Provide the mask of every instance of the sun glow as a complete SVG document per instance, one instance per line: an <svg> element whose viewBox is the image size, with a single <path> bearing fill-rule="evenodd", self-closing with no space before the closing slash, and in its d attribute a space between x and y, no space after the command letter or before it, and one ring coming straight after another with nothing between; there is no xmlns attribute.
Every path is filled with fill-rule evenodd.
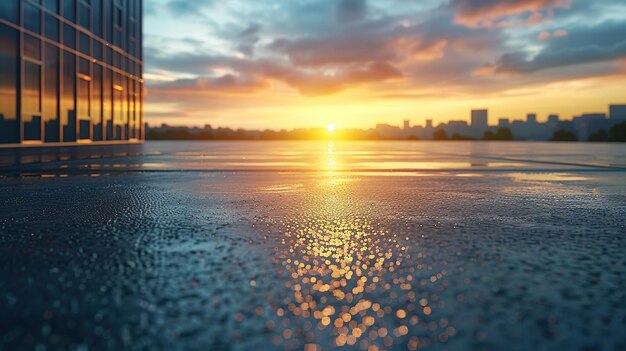
<svg viewBox="0 0 626 351"><path fill-rule="evenodd" d="M335 127L333 123L329 123L327 126L327 130L329 133L333 133L335 131Z"/></svg>

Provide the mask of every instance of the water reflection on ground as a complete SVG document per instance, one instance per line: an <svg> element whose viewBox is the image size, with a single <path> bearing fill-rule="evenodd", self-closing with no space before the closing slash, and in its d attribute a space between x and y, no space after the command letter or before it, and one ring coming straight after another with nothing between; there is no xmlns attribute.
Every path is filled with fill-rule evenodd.
<svg viewBox="0 0 626 351"><path fill-rule="evenodd" d="M364 143L334 141L303 143L149 143L136 150L75 150L41 157L28 152L0 167L0 249L0 349L119 349L294 350L551 350L624 349L626 320L625 297L626 194L625 169L620 166L626 151L618 145L598 144L390 142Z"/></svg>
<svg viewBox="0 0 626 351"><path fill-rule="evenodd" d="M91 170L132 171L300 171L316 172L322 170L349 172L381 172L475 171L528 171L599 170L626 170L626 150L619 144L564 143L548 143L448 142L365 142L343 141L285 142L149 142L144 145L71 148L48 149L42 152L37 149L9 150L0 150L0 170L12 171L21 170L57 170L61 167L76 172L87 172Z"/></svg>
<svg viewBox="0 0 626 351"><path fill-rule="evenodd" d="M431 315L439 302L437 296L420 287L427 285L444 286L437 281L443 281L447 272L443 265L441 271L424 276L426 269L418 252L414 258L407 250L409 245L417 245L405 237L400 237L370 217L355 211L353 202L344 193L345 179L336 179L331 176L318 184L318 189L295 217L283 218L276 223L264 223L269 226L281 228L281 244L276 247L274 262L291 277L283 286L293 294L275 302L274 308L280 322L272 327L279 330L274 334L273 343L295 350L301 348L303 339L311 350L322 350L345 346L358 347L363 350L383 350L400 347L404 349L416 350L438 340L444 341L457 332L446 318L434 319Z"/></svg>

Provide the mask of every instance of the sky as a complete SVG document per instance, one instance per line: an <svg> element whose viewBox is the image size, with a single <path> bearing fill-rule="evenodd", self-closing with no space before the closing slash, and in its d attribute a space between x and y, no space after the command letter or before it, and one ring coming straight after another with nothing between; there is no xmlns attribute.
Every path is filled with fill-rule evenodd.
<svg viewBox="0 0 626 351"><path fill-rule="evenodd" d="M469 119L471 108L489 108L491 124L499 118L523 119L527 113L538 113L540 122L555 112L565 120L584 112L607 112L609 103L626 103L626 2L622 0L195 0L146 0L145 5L144 46L147 122L153 125L162 124L200 126L207 124L237 128L316 128L332 123L338 128L368 128L378 123L400 124L406 119L419 126L431 118L435 123Z"/></svg>

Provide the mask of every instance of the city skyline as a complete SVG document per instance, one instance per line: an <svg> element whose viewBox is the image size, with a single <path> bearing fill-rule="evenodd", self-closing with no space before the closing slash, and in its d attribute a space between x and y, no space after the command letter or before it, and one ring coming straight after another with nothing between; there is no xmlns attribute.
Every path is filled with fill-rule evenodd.
<svg viewBox="0 0 626 351"><path fill-rule="evenodd" d="M438 118L423 118L399 117L398 119L381 121L371 125L394 125L403 126L406 130L407 122L412 127L421 126L425 127L460 122L473 126L474 113L479 112L484 112L487 114L480 119L486 121L485 125L491 127L501 126L504 121L508 123L519 122L527 122L530 115L538 123L543 123L550 122L555 118L561 122L569 122L581 117L588 116L603 116L607 119L620 120L626 119L626 103L621 104L610 104L601 111L582 111L570 116L563 116L558 113L550 113L543 116L534 112L527 112L523 115L516 118L505 116L494 115L489 107L481 108L473 108L465 112L465 115L443 121L437 122ZM190 124L161 122L163 123L152 123L152 126L176 126L194 128L210 126L215 126L208 119L207 123L198 123ZM287 128L264 128L267 129L323 129L331 125L333 129L339 129L333 121L326 124L319 124L301 127ZM219 128L236 128L238 127L226 124L219 124ZM345 129L356 129L353 127L346 127ZM368 128L368 126L364 126L361 128ZM150 124L150 120L145 123Z"/></svg>
<svg viewBox="0 0 626 351"><path fill-rule="evenodd" d="M229 126L206 124L200 127L194 126L169 125L164 123L159 126L147 125L147 139L158 140L314 140L322 139L335 140L452 140L482 140L573 141L625 141L626 121L626 104L608 106L608 113L583 113L570 119L563 119L557 114L551 114L545 121L541 121L535 113L528 113L523 120L498 117L497 123L490 123L489 109L475 109L470 111L468 120L452 120L436 124L432 118L419 125L408 119L403 120L400 125L391 123L381 123L363 128L337 128L333 122L324 127L263 129L230 128Z"/></svg>
<svg viewBox="0 0 626 351"><path fill-rule="evenodd" d="M587 2L578 0L504 1L496 3L467 0L437 0L412 3L388 0L341 0L324 2L304 0L281 2L266 0L252 3L237 0L228 2L160 0L146 4L146 42L147 121L153 124L168 123L200 126L209 123L249 128L310 127L334 123L340 128L359 128L378 123L388 123L409 118L416 121L434 119L437 123L462 118L467 110L478 107L489 107L494 122L501 117L520 119L529 112L537 113L540 122L555 113L568 120L582 111L593 113L602 112L608 104L625 102L623 87L626 80L626 45L622 34L626 29L626 4L620 1Z"/></svg>

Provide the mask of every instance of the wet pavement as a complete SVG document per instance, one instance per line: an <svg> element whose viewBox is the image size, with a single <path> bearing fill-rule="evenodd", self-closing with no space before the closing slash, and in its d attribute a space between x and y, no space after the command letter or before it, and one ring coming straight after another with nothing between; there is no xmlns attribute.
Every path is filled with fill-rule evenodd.
<svg viewBox="0 0 626 351"><path fill-rule="evenodd" d="M0 350L338 350L626 350L626 182L625 147L605 144L489 143L333 143L149 143L136 149L82 149L38 155L34 150L0 156L0 346Z"/></svg>

